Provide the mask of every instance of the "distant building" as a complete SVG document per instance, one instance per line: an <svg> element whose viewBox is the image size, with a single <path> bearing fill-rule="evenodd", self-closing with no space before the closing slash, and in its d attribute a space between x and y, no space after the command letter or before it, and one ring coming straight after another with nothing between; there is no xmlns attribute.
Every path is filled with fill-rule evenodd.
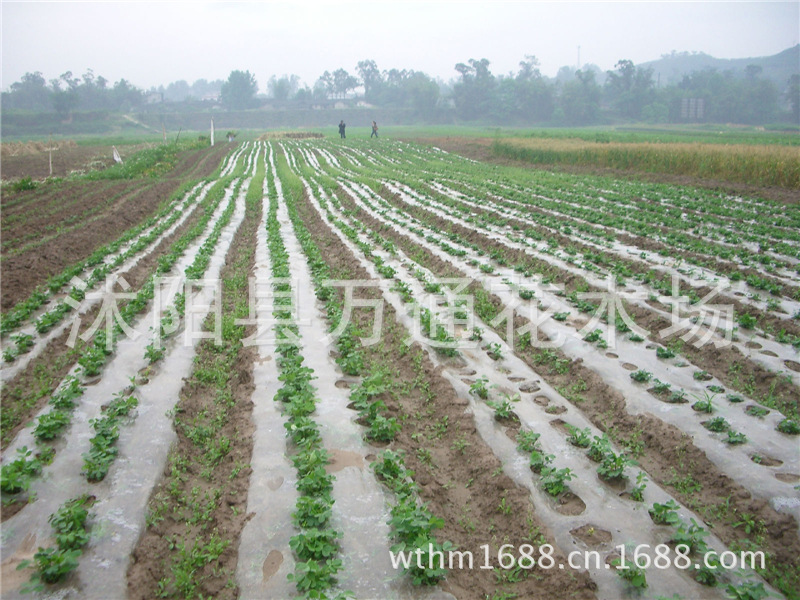
<svg viewBox="0 0 800 600"><path fill-rule="evenodd" d="M681 102L681 119L688 121L699 121L704 119L704 98L683 98Z"/></svg>

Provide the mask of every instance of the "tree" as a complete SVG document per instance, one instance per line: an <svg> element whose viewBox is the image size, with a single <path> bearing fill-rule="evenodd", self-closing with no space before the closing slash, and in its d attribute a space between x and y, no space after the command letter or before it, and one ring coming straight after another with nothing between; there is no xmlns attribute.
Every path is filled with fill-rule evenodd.
<svg viewBox="0 0 800 600"><path fill-rule="evenodd" d="M24 108L30 110L50 110L51 106L51 91L47 88L47 83L41 72L36 72L32 73L28 72L23 75L20 81L13 83L10 87L10 94L4 94L4 103L7 107L16 108ZM9 104L8 98L14 98Z"/></svg>
<svg viewBox="0 0 800 600"><path fill-rule="evenodd" d="M459 63L455 65L455 70L461 74L461 80L453 86L453 98L457 111L462 118L469 120L485 118L491 114L494 104L494 93L496 85L495 79L489 69L490 62L485 58L480 60L470 59L469 64Z"/></svg>
<svg viewBox="0 0 800 600"><path fill-rule="evenodd" d="M293 74L291 75L283 75L280 79L273 75L268 82L268 92L277 102L285 102L294 97L298 90L300 80L299 76Z"/></svg>
<svg viewBox="0 0 800 600"><path fill-rule="evenodd" d="M540 63L536 56L532 55L525 55L525 59L519 62L520 70L517 76L517 81L529 81L534 79L538 79L542 76L538 68Z"/></svg>
<svg viewBox="0 0 800 600"><path fill-rule="evenodd" d="M510 81L509 101L513 104L508 112L526 122L546 121L550 119L553 111L553 87L546 82L542 77L538 67L540 62L534 55L526 55L524 60L519 63L520 69L515 79Z"/></svg>
<svg viewBox="0 0 800 600"><path fill-rule="evenodd" d="M383 79L375 61L373 60L362 60L357 65L356 69L360 77L365 90L365 100L372 101L380 89Z"/></svg>
<svg viewBox="0 0 800 600"><path fill-rule="evenodd" d="M112 92L114 99L114 103L118 110L128 111L144 103L144 93L139 89L132 85L124 79L122 79L115 83Z"/></svg>
<svg viewBox="0 0 800 600"><path fill-rule="evenodd" d="M407 91L408 99L411 105L418 113L422 114L427 113L435 109L439 98L439 88L436 82L423 72L411 72L404 82L404 86Z"/></svg>
<svg viewBox="0 0 800 600"><path fill-rule="evenodd" d="M68 89L67 90L55 89L52 95L52 101L54 110L58 113L59 116L66 119L78 105L78 97L74 90Z"/></svg>
<svg viewBox="0 0 800 600"><path fill-rule="evenodd" d="M236 70L231 72L228 79L223 85L221 91L221 100L224 106L230 110L240 110L252 107L254 103L255 97L258 87L254 75L247 71Z"/></svg>
<svg viewBox="0 0 800 600"><path fill-rule="evenodd" d="M346 97L347 93L351 90L356 88L359 83L357 78L351 75L345 69L341 68L335 71L332 75L333 81L333 91L342 98Z"/></svg>
<svg viewBox="0 0 800 600"><path fill-rule="evenodd" d="M575 80L565 83L559 99L559 104L567 123L573 125L581 125L596 122L599 114L600 89L595 80L593 71L584 71L578 70L575 74Z"/></svg>
<svg viewBox="0 0 800 600"><path fill-rule="evenodd" d="M653 69L644 69L635 67L633 62L629 60L621 60L615 65L617 72L609 71L605 86L606 92L612 105L621 116L633 119L641 118L643 107L651 103L653 99Z"/></svg>
<svg viewBox="0 0 800 600"><path fill-rule="evenodd" d="M182 102L188 99L192 94L192 89L185 80L179 80L169 84L164 91L164 99L168 101L177 102Z"/></svg>
<svg viewBox="0 0 800 600"><path fill-rule="evenodd" d="M326 70L318 79L314 86L313 97L318 101L327 100L334 92L334 80L332 74Z"/></svg>

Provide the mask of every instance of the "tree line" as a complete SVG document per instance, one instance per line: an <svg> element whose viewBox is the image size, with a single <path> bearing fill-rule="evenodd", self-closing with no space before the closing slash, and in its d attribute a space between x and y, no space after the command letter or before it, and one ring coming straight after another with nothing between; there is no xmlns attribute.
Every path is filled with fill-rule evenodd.
<svg viewBox="0 0 800 600"><path fill-rule="evenodd" d="M800 122L800 74L793 74L782 89L762 75L761 67L752 64L741 73L708 69L684 75L678 83L658 87L652 68L643 68L624 58L606 73L591 64L577 70L564 66L554 79L542 76L536 56L528 55L520 62L517 72L494 75L487 59L470 59L453 67L458 76L446 83L419 71L400 69L380 70L374 60L360 60L352 74L343 68L324 72L311 87L302 84L298 75L271 76L267 82L267 96L259 96L257 79L250 71L232 70L227 80L186 82L180 81L145 92L123 79L113 84L89 70L80 79L69 72L47 82L41 73L27 73L2 94L3 107L55 112L65 116L76 110L131 111L151 102L220 104L229 111L256 108L267 102L277 108L333 107L338 102L351 106L360 101L375 107L411 109L420 120L439 121L443 118L468 122L511 124L591 125L618 119L656 123L679 122L728 122L760 124L782 121Z"/></svg>

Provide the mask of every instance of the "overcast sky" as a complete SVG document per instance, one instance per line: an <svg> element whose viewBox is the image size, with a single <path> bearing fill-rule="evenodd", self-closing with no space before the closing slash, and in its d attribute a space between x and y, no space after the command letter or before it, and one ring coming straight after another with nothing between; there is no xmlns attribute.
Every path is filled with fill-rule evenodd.
<svg viewBox="0 0 800 600"><path fill-rule="evenodd" d="M454 64L487 57L495 75L517 70L520 59L531 53L540 59L542 73L552 77L562 65L576 66L580 45L580 61L611 70L619 59L632 59L636 65L673 51L701 51L719 58L742 58L773 55L800 42L800 2L739 2L472 2L468 0L424 2L384 0L349 2L51 2L2 0L2 90L28 72L40 71L49 80L69 70L77 77L89 69L113 82L123 78L144 89L178 80L226 79L232 70L250 70L264 92L270 75L296 73L309 86L325 71L342 67L354 74L358 60L374 59L382 70L395 67L419 70L446 80L456 77Z"/></svg>

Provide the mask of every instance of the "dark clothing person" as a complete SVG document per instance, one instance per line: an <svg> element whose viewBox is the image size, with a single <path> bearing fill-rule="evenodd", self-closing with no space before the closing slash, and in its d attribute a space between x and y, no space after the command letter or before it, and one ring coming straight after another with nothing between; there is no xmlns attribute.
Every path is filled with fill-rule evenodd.
<svg viewBox="0 0 800 600"><path fill-rule="evenodd" d="M377 138L378 136L378 127L375 120L372 123L372 132L370 137L372 138L373 136Z"/></svg>
<svg viewBox="0 0 800 600"><path fill-rule="evenodd" d="M343 120L341 120L339 126L339 130L340 136L343 140L344 139L346 138L345 131L346 125Z"/></svg>

